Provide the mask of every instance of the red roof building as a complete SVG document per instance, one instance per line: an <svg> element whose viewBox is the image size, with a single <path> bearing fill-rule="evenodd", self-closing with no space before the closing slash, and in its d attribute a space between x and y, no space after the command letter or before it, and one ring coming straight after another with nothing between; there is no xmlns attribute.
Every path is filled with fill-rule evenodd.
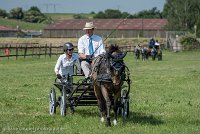
<svg viewBox="0 0 200 134"><path fill-rule="evenodd" d="M0 37L16 37L17 35L18 30L16 29L11 28L3 26L0 26Z"/></svg>
<svg viewBox="0 0 200 134"><path fill-rule="evenodd" d="M167 19L95 19L91 20L85 19L76 19L72 20L66 20L58 21L49 25L44 29L43 36L46 37L77 37L77 38L84 34L83 28L86 22L90 21L94 21L93 22L96 28L95 33L99 34L103 36L108 36L113 30L117 30L110 36L113 37L122 37L126 38L142 36L143 37L151 37L156 36L165 37L165 32L164 28L167 23Z"/></svg>

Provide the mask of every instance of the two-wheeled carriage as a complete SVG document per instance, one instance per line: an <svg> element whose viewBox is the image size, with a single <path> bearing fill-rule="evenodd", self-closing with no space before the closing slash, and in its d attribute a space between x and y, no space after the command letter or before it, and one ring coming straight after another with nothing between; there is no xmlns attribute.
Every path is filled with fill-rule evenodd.
<svg viewBox="0 0 200 134"><path fill-rule="evenodd" d="M75 107L80 106L97 106L97 100L95 96L93 86L93 82L87 80L82 73L78 73L75 70L75 74L71 77L67 77L63 76L63 78L59 79L56 78L54 83L52 84L55 86L50 89L49 98L49 111L51 115L57 114L56 113L56 108L59 107L61 116L65 116L67 112L75 113ZM118 114L121 114L124 118L128 117L129 113L129 99L130 85L129 70L130 69L126 68L122 75L123 83L122 87L121 94L120 102L118 106ZM73 67L76 68L76 67L77 66Z"/></svg>

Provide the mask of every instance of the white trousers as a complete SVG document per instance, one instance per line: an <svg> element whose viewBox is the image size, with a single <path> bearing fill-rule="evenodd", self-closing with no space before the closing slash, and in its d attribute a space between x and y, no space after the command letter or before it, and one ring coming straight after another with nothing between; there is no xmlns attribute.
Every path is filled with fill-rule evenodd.
<svg viewBox="0 0 200 134"><path fill-rule="evenodd" d="M85 61L81 61L81 67L83 71L86 78L89 77L89 76L91 72L91 64Z"/></svg>

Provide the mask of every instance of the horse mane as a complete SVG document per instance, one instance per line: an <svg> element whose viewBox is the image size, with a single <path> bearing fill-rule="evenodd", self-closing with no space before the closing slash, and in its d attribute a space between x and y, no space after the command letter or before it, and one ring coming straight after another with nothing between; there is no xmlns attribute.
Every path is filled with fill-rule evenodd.
<svg viewBox="0 0 200 134"><path fill-rule="evenodd" d="M107 52L111 54L114 52L119 52L120 51L119 47L115 44L111 44L109 47Z"/></svg>

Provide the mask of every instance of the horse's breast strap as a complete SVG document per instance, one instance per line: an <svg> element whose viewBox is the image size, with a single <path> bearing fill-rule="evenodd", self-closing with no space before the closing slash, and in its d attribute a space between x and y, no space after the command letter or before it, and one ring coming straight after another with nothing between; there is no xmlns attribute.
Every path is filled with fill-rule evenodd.
<svg viewBox="0 0 200 134"><path fill-rule="evenodd" d="M97 77L97 81L100 82L112 82L111 77L109 74L99 74Z"/></svg>

